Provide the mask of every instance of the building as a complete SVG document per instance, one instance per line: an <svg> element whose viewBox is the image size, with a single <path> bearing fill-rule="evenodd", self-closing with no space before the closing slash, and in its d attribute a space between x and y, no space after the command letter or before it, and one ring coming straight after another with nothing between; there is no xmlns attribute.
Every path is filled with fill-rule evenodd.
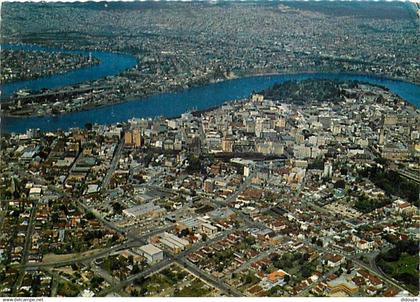
<svg viewBox="0 0 420 302"><path fill-rule="evenodd" d="M335 255L330 254L326 254L324 258L325 258L324 263L325 263L330 267L337 267L344 263L345 259L345 258L339 255L333 254Z"/></svg>
<svg viewBox="0 0 420 302"><path fill-rule="evenodd" d="M384 145L385 143L385 139L384 128L381 128L379 138L379 145Z"/></svg>
<svg viewBox="0 0 420 302"><path fill-rule="evenodd" d="M349 296L356 294L359 290L358 286L349 278L347 278L343 275L341 275L341 276L333 280L327 282L328 290L329 288L330 294L332 294L343 293Z"/></svg>
<svg viewBox="0 0 420 302"><path fill-rule="evenodd" d="M332 172L332 170L333 168L331 163L330 162L326 162L324 165L323 177L327 178L331 178L333 170Z"/></svg>
<svg viewBox="0 0 420 302"><path fill-rule="evenodd" d="M311 156L311 148L301 144L302 145L296 145L293 147L293 151L295 158L300 159L310 158Z"/></svg>
<svg viewBox="0 0 420 302"><path fill-rule="evenodd" d="M217 233L218 230L217 227L214 226L208 223L202 223L200 227L201 231L208 236L211 236Z"/></svg>
<svg viewBox="0 0 420 302"><path fill-rule="evenodd" d="M130 146L134 143L133 142L132 133L129 131L128 131L124 133L124 144Z"/></svg>
<svg viewBox="0 0 420 302"><path fill-rule="evenodd" d="M152 202L149 202L144 204L135 206L127 209L123 210L123 212L126 216L134 218L142 217L148 215L155 217L163 215L166 211L162 208L159 207L161 206L156 205Z"/></svg>
<svg viewBox="0 0 420 302"><path fill-rule="evenodd" d="M158 262L162 260L163 260L163 251L157 247L151 244L149 244L141 247L140 246L140 250L142 254L147 260L148 263L151 264Z"/></svg>
<svg viewBox="0 0 420 302"><path fill-rule="evenodd" d="M263 131L268 130L272 128L271 121L270 119L266 118L260 118L260 117L256 119L255 126L255 136L259 138L260 138L263 132Z"/></svg>
<svg viewBox="0 0 420 302"><path fill-rule="evenodd" d="M276 121L275 126L279 128L285 128L286 124L286 119L283 117L281 117L277 120Z"/></svg>
<svg viewBox="0 0 420 302"><path fill-rule="evenodd" d="M229 137L224 137L222 141L222 150L223 152L227 152L229 153L233 152L234 141L233 138Z"/></svg>
<svg viewBox="0 0 420 302"><path fill-rule="evenodd" d="M126 131L124 135L124 141L125 145L130 146L137 147L141 147L142 145L142 139L141 130L139 129L135 129L131 131Z"/></svg>
<svg viewBox="0 0 420 302"><path fill-rule="evenodd" d="M132 143L133 143L135 147L141 147L142 145L142 138L140 129L134 129L132 135Z"/></svg>
<svg viewBox="0 0 420 302"><path fill-rule="evenodd" d="M204 181L203 188L204 192L208 193L212 193L214 190L214 181L211 179L207 179Z"/></svg>
<svg viewBox="0 0 420 302"><path fill-rule="evenodd" d="M383 149L381 153L381 156L386 159L391 160L406 160L410 158L410 151L404 146L386 145Z"/></svg>
<svg viewBox="0 0 420 302"><path fill-rule="evenodd" d="M161 236L160 243L165 247L169 249L175 253L178 253L183 250L190 245L189 241L186 240L178 237L175 235L170 233L164 232Z"/></svg>
<svg viewBox="0 0 420 302"><path fill-rule="evenodd" d="M253 94L251 98L251 101L257 103L262 103L264 100L264 96L260 94Z"/></svg>
<svg viewBox="0 0 420 302"><path fill-rule="evenodd" d="M282 286L286 284L286 283L285 279L287 275L290 275L288 273L280 269L280 270L271 273L264 277L260 283L260 286L265 290L269 290L275 286L280 285L278 286Z"/></svg>

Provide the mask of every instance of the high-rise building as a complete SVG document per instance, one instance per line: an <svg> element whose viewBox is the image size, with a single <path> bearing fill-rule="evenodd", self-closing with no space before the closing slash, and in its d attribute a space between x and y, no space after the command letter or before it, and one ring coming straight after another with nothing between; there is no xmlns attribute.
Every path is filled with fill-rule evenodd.
<svg viewBox="0 0 420 302"><path fill-rule="evenodd" d="M381 128L379 138L379 145L384 145L385 141L384 128Z"/></svg>
<svg viewBox="0 0 420 302"><path fill-rule="evenodd" d="M332 167L333 169L331 162L326 162L324 165L323 177L327 178L331 178L332 174Z"/></svg>
<svg viewBox="0 0 420 302"><path fill-rule="evenodd" d="M222 151L225 152L233 152L233 150L234 140L230 137L224 137L222 141Z"/></svg>
<svg viewBox="0 0 420 302"><path fill-rule="evenodd" d="M131 131L126 131L124 135L124 141L125 145L132 145L133 143L133 139Z"/></svg>
<svg viewBox="0 0 420 302"><path fill-rule="evenodd" d="M139 129L135 129L133 130L132 139L133 143L135 147L141 147L142 145L142 141L141 130Z"/></svg>

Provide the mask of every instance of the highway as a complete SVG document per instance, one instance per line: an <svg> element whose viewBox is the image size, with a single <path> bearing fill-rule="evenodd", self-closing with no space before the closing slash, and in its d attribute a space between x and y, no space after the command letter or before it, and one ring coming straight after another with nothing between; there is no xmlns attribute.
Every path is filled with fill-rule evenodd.
<svg viewBox="0 0 420 302"><path fill-rule="evenodd" d="M132 238L125 242L113 246L113 247L101 249L93 253L91 252L86 252L79 256L74 258L56 261L43 263L44 262L27 263L24 265L20 265L27 270L36 270L44 268L59 267L70 265L74 263L82 262L86 261L90 261L110 255L118 251L141 246L147 243L147 238L168 230L173 226L168 226L166 227L157 229L151 232L144 234L140 236L136 236L132 235Z"/></svg>
<svg viewBox="0 0 420 302"><path fill-rule="evenodd" d="M67 266L74 263L78 263L86 261L91 261L103 257L108 256L117 251L139 246L141 246L143 243L135 241L127 241L127 242L116 245L110 248L105 248L98 251L92 252L87 252L83 253L79 256L76 256L72 258L68 259L49 262L41 262L27 263L24 266L26 270L31 271L47 268Z"/></svg>

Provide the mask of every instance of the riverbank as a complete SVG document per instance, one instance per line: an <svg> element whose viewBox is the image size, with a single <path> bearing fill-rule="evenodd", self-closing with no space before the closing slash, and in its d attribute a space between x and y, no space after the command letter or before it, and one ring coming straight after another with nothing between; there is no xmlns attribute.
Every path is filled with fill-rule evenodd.
<svg viewBox="0 0 420 302"><path fill-rule="evenodd" d="M168 118L178 116L185 112L205 109L218 106L228 101L246 98L254 91L260 91L269 87L276 83L284 82L289 80L322 79L345 80L355 80L381 86L386 88L406 101L419 107L420 97L420 86L400 81L393 81L363 76L352 76L344 74L331 74L313 73L311 74L303 74L268 76L258 76L235 79L188 89L180 92L162 93L121 103L99 107L84 111L74 112L56 116L38 117L32 116L23 118L9 117L2 116L1 128L2 132L14 132L21 133L30 128L38 128L46 131L76 127L83 127L86 123L109 124L126 121L134 117L139 118L151 118L159 116L164 116Z"/></svg>
<svg viewBox="0 0 420 302"><path fill-rule="evenodd" d="M75 85L83 83L102 79L111 76L117 75L135 66L138 62L136 58L130 55L114 52L110 52L94 50L71 50L45 47L36 45L30 45L26 44L22 45L1 45L0 47L4 49L30 51L37 51L60 52L67 54L71 54L87 56L91 56L99 61L99 64L91 66L84 67L64 73L41 77L36 79L20 81L0 85L1 92L0 101L5 101L17 91L26 89L33 91L40 91L43 89L54 89L62 87Z"/></svg>
<svg viewBox="0 0 420 302"><path fill-rule="evenodd" d="M213 82L205 85L193 86L187 89L176 89L168 91L145 95L135 95L102 104L87 104L78 108L78 109L51 115L45 114L35 114L17 115L11 114L6 111L2 112L4 117L25 118L29 116L36 117L58 116L76 112L88 111L94 109L102 108L129 102L140 102L146 100L151 97L159 95L163 95L172 93L176 94L206 86L216 85L233 81L238 81L256 78L277 78L279 83L291 80L299 80L308 78L339 80L345 78L344 80L351 80L380 87L391 91L400 97L405 101L419 108L419 104L408 100L388 87L386 83L393 83L397 84L404 83L407 85L417 85L413 83L390 78L383 76L378 76L370 74L350 73L330 73L308 72L303 73L293 73L289 74L283 73L274 73L253 75L249 74L239 78L227 79Z"/></svg>

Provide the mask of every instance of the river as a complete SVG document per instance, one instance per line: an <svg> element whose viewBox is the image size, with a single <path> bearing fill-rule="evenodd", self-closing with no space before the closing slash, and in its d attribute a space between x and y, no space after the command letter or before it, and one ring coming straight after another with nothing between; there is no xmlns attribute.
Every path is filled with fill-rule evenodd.
<svg viewBox="0 0 420 302"><path fill-rule="evenodd" d="M398 80L389 79L378 76L341 73L298 73L294 74L285 74L254 76L208 84L177 92L165 93L141 98L127 102L92 109L78 112L73 112L57 116L15 118L2 116L1 131L12 132L22 132L30 128L38 128L45 131L60 129L66 129L74 127L83 127L87 123L108 124L125 121L133 117L154 117L159 116L174 117L193 109L201 110L220 105L230 100L240 99L249 96L252 91L258 91L269 87L276 83L292 80L319 79L356 80L382 86L387 88L415 106L420 107L420 85ZM132 57L115 53L92 51L92 55L101 60L101 64L92 67L84 68L64 74L55 75L38 79L7 84L2 86L2 90L10 93L17 89L28 88L33 89L46 87L53 88L79 83L83 81L96 79L105 76L119 73L135 65L137 61ZM88 55L89 51L76 51L80 54ZM44 48L37 49L56 51Z"/></svg>

